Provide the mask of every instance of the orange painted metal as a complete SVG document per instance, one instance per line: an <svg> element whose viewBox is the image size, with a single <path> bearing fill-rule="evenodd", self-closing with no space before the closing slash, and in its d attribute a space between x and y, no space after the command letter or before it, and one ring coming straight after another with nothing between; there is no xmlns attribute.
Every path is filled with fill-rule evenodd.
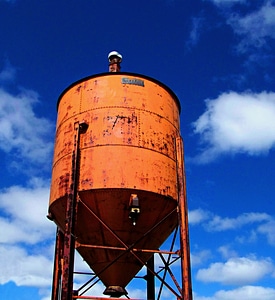
<svg viewBox="0 0 275 300"><path fill-rule="evenodd" d="M181 263L182 275L182 294L184 300L192 300L192 292L191 273L190 250L189 240L188 217L187 199L186 186L186 181L184 165L184 159L183 142L181 137L176 138L177 158L177 167L179 187L178 186L179 192L179 211L178 218L179 216L180 239L182 255Z"/></svg>
<svg viewBox="0 0 275 300"><path fill-rule="evenodd" d="M80 136L80 149L78 183L78 205L75 228L75 234L79 253L106 286L116 286L125 287L142 267L141 261L147 262L153 254L149 251L137 253L139 260L129 251L124 252L118 248L128 248L157 250L178 224L177 208L178 193L176 153L176 139L179 135L179 101L171 90L156 80L133 73L105 73L86 78L71 85L59 98L57 123L49 211L53 218L61 230L65 229L66 196L70 190L71 165L74 142L74 124L84 122L88 124L88 130ZM129 218L129 201L132 194L138 195L140 209L135 227ZM89 244L94 247L84 247ZM110 250L104 247L110 245Z"/></svg>

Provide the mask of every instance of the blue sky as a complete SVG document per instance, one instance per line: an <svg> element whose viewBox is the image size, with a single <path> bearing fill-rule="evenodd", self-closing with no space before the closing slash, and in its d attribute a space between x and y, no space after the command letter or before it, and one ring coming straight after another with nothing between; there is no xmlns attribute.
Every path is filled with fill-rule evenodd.
<svg viewBox="0 0 275 300"><path fill-rule="evenodd" d="M268 300L275 299L275 263L274 259L275 235L275 167L275 0L152 0L128 1L62 0L58 1L0 0L0 166L1 170L0 195L0 299L18 299L49 300L50 296L55 226L46 219L56 116L56 102L59 95L69 84L81 78L108 70L107 56L110 51L117 50L123 54L122 70L151 76L166 84L176 93L181 103L181 132L185 145L185 151L194 300ZM132 284L128 289L130 297L142 297L141 286ZM78 268L85 268L77 257ZM104 287L99 287L97 293L101 293Z"/></svg>

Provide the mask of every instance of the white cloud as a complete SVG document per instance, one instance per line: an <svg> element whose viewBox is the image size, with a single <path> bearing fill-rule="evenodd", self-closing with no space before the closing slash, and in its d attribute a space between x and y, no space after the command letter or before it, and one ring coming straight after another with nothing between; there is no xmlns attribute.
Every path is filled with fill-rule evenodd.
<svg viewBox="0 0 275 300"><path fill-rule="evenodd" d="M237 14L233 14L228 18L228 23L232 28L236 34L240 35L243 38L238 47L239 52L246 52L250 47L255 48L260 48L264 46L269 38L274 39L275 37L275 7L272 3L272 1L268 1L258 10L243 16Z"/></svg>
<svg viewBox="0 0 275 300"><path fill-rule="evenodd" d="M233 257L237 257L238 256L236 251L232 250L229 245L225 245L223 246L222 246L218 248L218 252L221 254L224 259L228 259Z"/></svg>
<svg viewBox="0 0 275 300"><path fill-rule="evenodd" d="M5 63L4 68L0 73L0 82L12 81L15 77L16 73L16 69L10 64L8 60Z"/></svg>
<svg viewBox="0 0 275 300"><path fill-rule="evenodd" d="M198 266L206 262L211 256L211 252L208 250L203 250L199 252L192 252L191 255L191 266L193 267Z"/></svg>
<svg viewBox="0 0 275 300"><path fill-rule="evenodd" d="M271 245L275 246L275 222L274 220L270 220L272 221L266 223L259 226L257 231L262 234L266 235L268 241L270 245Z"/></svg>
<svg viewBox="0 0 275 300"><path fill-rule="evenodd" d="M55 236L55 225L46 218L49 198L49 182L43 179L34 178L25 186L16 185L0 189L0 258L0 267L1 271L0 280L1 286L12 280L17 286L31 286L40 288L42 298L49 292L52 279L53 257L53 240ZM52 150L53 124L48 120L37 115L34 110L34 106L39 103L38 95L33 91L21 89L20 93L16 95L8 92L0 86L0 149L3 157L3 151L8 155L3 158L10 158L9 169L14 165L18 165L21 172L29 172L32 163L37 169L43 169L45 164L48 169ZM15 70L7 61L4 68L0 73L0 83L5 84L15 78Z"/></svg>
<svg viewBox="0 0 275 300"><path fill-rule="evenodd" d="M208 0L214 3L215 5L220 6L225 6L223 5L229 6L233 5L237 3L244 3L247 1L245 0Z"/></svg>
<svg viewBox="0 0 275 300"><path fill-rule="evenodd" d="M245 226L250 226L248 232L240 231L243 235L238 235L234 240L241 244L245 244L257 241L259 234L264 235L271 246L275 246L275 223L274 219L271 215L264 213L255 213L257 212L244 213L234 218L224 217L219 216L212 213L208 211L201 209L197 209L189 211L189 224L192 226L197 225L201 225L206 231L211 232L221 232L231 230L237 230L242 228ZM222 255L225 258L236 256L237 254L236 252L224 246L219 248L218 250Z"/></svg>
<svg viewBox="0 0 275 300"><path fill-rule="evenodd" d="M49 292L45 294L47 295L45 296L40 300L50 300L51 298L51 293Z"/></svg>
<svg viewBox="0 0 275 300"><path fill-rule="evenodd" d="M240 94L234 92L222 93L217 99L206 100L206 111L193 124L195 133L199 135L203 146L200 154L192 160L198 163L206 163L212 161L222 154L227 154L246 153L249 155L258 155L269 151L275 146L275 93L271 92L264 92L258 93L247 92Z"/></svg>
<svg viewBox="0 0 275 300"><path fill-rule="evenodd" d="M268 221L272 218L267 214L263 213L245 213L235 218L222 218L219 216L214 216L205 226L208 231L223 231L228 230L237 229L249 224L258 223Z"/></svg>
<svg viewBox="0 0 275 300"><path fill-rule="evenodd" d="M203 24L204 18L200 17L194 17L191 19L192 23L192 28L189 35L189 39L187 40L186 45L189 48L194 46L197 44L200 37L201 31Z"/></svg>
<svg viewBox="0 0 275 300"><path fill-rule="evenodd" d="M207 219L209 218L209 212L206 211L199 208L199 209L192 210L188 212L188 220L189 224L196 224L201 223Z"/></svg>
<svg viewBox="0 0 275 300"><path fill-rule="evenodd" d="M247 225L251 225L257 223L267 224L271 224L269 228L270 232L273 225L274 226L273 222L273 218L268 214L264 213L255 213L257 212L244 213L234 218L224 217L219 216L212 213L199 208L194 210L189 211L189 224L192 225L202 224L202 225L207 231L216 232L224 231L229 230L235 230ZM262 229L262 233L264 233L264 229Z"/></svg>
<svg viewBox="0 0 275 300"><path fill-rule="evenodd" d="M49 198L49 186L43 183L35 183L37 184L29 187L14 186L0 191L0 203L1 215L0 220L1 230L6 233L0 235L0 242L12 244L19 242L34 244L38 242L54 236L54 225L46 217Z"/></svg>
<svg viewBox="0 0 275 300"><path fill-rule="evenodd" d="M217 292L211 297L201 297L195 294L194 296L194 300L238 300L242 299L251 300L257 300L261 299L266 300L274 300L275 298L275 289L266 287L256 286L252 286L248 285L250 286L244 286L237 289L229 290L221 290Z"/></svg>
<svg viewBox="0 0 275 300"><path fill-rule="evenodd" d="M50 287L52 283L53 255L54 250L53 243L55 235L55 224L46 219L49 188L45 186L39 186L26 188L15 186L4 190L0 195L0 208L1 212L0 223L1 232L0 237L0 265L1 272L0 277L0 284L3 285L12 281L18 286L27 286L38 287L42 297L45 299L50 299L48 296L44 297L45 293L50 294Z"/></svg>
<svg viewBox="0 0 275 300"><path fill-rule="evenodd" d="M49 289L47 290L43 290L39 293L43 298L40 299L42 300L51 300L51 290Z"/></svg>
<svg viewBox="0 0 275 300"><path fill-rule="evenodd" d="M40 254L39 255L29 254L23 249L16 246L0 245L0 258L1 256L0 265L1 272L0 279L0 284L4 284L10 281L14 282L19 286L26 286L45 287L50 286L51 282L52 274L52 260Z"/></svg>
<svg viewBox="0 0 275 300"><path fill-rule="evenodd" d="M219 262L217 263L213 263L206 269L200 269L197 273L196 278L201 281L206 282L218 282L222 284L231 285L245 285L250 284L256 282L261 279L265 276L274 272L274 266L269 258L258 260L254 258L241 257L237 258L230 258L227 262L223 263Z"/></svg>
<svg viewBox="0 0 275 300"><path fill-rule="evenodd" d="M43 163L48 162L51 157L52 145L53 125L49 120L37 116L34 111L34 105L39 103L38 96L35 92L28 90L23 90L17 95L13 95L0 88L0 149L5 152L11 154L12 150L15 153L14 157L20 158L34 163Z"/></svg>

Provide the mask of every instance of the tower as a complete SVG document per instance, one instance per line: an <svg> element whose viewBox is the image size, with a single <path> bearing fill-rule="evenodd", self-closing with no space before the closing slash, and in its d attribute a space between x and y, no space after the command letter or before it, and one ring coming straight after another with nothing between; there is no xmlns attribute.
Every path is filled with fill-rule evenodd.
<svg viewBox="0 0 275 300"><path fill-rule="evenodd" d="M109 72L90 76L73 83L59 97L50 200L48 217L57 224L57 231L53 283L52 300L91 299L101 299L93 297L83 296L83 288L73 291L74 261L74 253L76 249L92 270L91 278L82 286L86 287L99 279L106 287L104 293L112 298L127 297L126 286L143 267L147 267L147 299L155 300L155 280L159 280L161 288L165 286L176 299L192 300L190 268L190 259L183 147L179 124L180 103L173 91L159 81L143 75L120 71L121 55L114 51L109 54ZM174 259L172 255L178 256L175 260L180 260L180 282L176 279L170 267ZM154 270L154 254L159 255L164 265L161 273ZM175 236L168 251L164 251L159 248L171 234ZM175 238L179 232L179 250L174 250ZM168 284L166 278L168 272L172 278L175 288Z"/></svg>

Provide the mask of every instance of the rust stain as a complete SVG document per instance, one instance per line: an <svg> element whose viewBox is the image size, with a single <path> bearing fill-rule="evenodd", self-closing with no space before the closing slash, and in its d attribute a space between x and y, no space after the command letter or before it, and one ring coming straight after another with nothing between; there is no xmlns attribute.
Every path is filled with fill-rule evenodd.
<svg viewBox="0 0 275 300"><path fill-rule="evenodd" d="M91 189L93 186L93 180L90 178L85 178L87 179L83 179L81 182L82 185L87 187L88 185Z"/></svg>
<svg viewBox="0 0 275 300"><path fill-rule="evenodd" d="M70 173L66 173L66 174L59 177L59 190L65 190L63 189L67 190L68 188L68 186L70 178Z"/></svg>
<svg viewBox="0 0 275 300"><path fill-rule="evenodd" d="M126 123L129 124L135 123L133 124L137 124L137 117L133 112L131 116L116 115L115 120L113 124L112 129L114 129L114 128L119 121L121 121L123 122L120 122L122 126L123 125ZM108 117L111 118L113 117Z"/></svg>
<svg viewBox="0 0 275 300"><path fill-rule="evenodd" d="M76 89L77 93L80 93L82 85L79 85Z"/></svg>

